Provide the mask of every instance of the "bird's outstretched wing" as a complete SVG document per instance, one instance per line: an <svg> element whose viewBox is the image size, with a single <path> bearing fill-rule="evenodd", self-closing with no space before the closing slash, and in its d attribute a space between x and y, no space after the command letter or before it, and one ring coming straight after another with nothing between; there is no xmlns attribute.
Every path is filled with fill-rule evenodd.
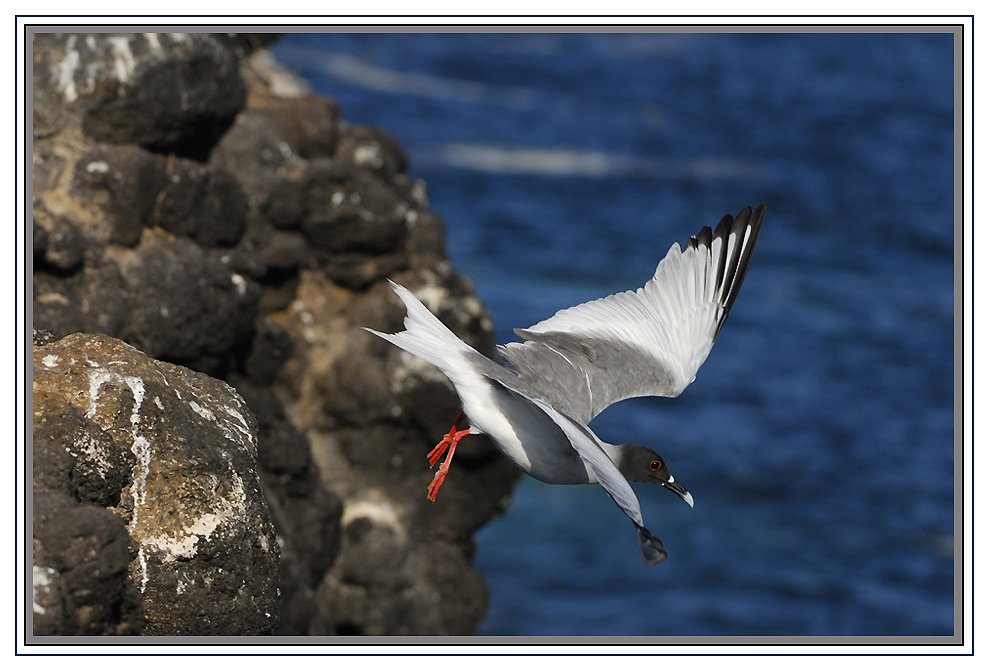
<svg viewBox="0 0 989 671"><path fill-rule="evenodd" d="M499 346L500 354L513 365L519 376L554 407L567 408L573 419L586 423L607 407L623 399L641 396L677 396L691 383L711 349L729 313L751 261L767 208L763 202L754 209L747 206L734 218L727 214L713 231L707 226L690 239L683 250L675 242L643 288L613 295L566 309L527 329L515 329L524 342Z"/></svg>

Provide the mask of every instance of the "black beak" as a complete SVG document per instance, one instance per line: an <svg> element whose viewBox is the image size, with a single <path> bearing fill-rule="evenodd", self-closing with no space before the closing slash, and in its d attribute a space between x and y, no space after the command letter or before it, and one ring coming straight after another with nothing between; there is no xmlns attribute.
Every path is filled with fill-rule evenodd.
<svg viewBox="0 0 989 671"><path fill-rule="evenodd" d="M661 486L673 492L688 504L689 506L693 507L693 499L690 493L670 476L670 480L658 482Z"/></svg>

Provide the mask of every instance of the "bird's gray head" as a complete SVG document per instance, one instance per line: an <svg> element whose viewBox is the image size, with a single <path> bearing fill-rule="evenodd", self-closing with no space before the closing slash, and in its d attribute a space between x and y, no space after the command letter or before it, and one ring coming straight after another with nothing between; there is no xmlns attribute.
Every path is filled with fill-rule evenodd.
<svg viewBox="0 0 989 671"><path fill-rule="evenodd" d="M693 499L689 492L675 480L669 471L665 460L651 448L637 444L623 444L618 447L618 467L625 478L632 482L645 482L659 485L676 494L693 508Z"/></svg>

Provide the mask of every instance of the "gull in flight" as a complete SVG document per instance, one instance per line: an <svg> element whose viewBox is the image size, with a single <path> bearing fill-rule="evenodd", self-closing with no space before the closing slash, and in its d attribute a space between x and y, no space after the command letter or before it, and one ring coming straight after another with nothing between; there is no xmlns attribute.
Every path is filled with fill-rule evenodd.
<svg viewBox="0 0 989 671"><path fill-rule="evenodd" d="M766 211L764 203L744 209L734 218L727 214L713 230L707 225L682 248L675 242L648 282L636 291L627 291L565 309L527 329L514 329L522 341L498 346L509 368L490 360L459 339L407 289L393 282L391 286L406 306L405 331L389 334L367 330L437 367L451 380L463 407L452 429L427 456L432 467L446 455L427 491L428 499L434 500L448 472L458 442L468 434L487 434L510 461L537 480L552 484L600 484L636 526L642 561L651 566L668 558L662 543L645 528L638 500L628 482L649 482L667 488L693 507L692 495L672 476L664 459L649 447L632 443L615 445L602 441L587 424L607 407L623 399L646 396L676 397L688 386L707 357L731 309L750 264ZM465 419L469 428L459 429Z"/></svg>

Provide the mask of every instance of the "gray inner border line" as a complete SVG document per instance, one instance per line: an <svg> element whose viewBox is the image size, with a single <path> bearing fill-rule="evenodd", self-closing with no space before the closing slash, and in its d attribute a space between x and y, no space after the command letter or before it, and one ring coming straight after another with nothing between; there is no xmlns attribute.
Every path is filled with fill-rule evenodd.
<svg viewBox="0 0 989 671"><path fill-rule="evenodd" d="M618 646L644 645L665 646L795 646L963 646L963 605L964 475L963 471L964 401L964 231L963 227L964 159L963 131L964 111L964 26L960 24L797 24L623 24L594 25L584 24L441 24L370 24L366 25L332 24L311 25L229 24L203 22L195 25L85 24L24 24L25 120L30 119L33 83L29 66L33 61L30 48L35 33L78 32L82 28L104 33L163 32L394 33L621 33L954 33L955 149L954 212L955 256L954 260L955 370L954 484L955 504L954 548L955 595L954 604L955 635L946 637L796 636L719 636L651 637L633 636L459 637L300 637L296 636L244 637L159 637L63 637L37 636L25 631L24 645L95 645L104 646L193 645L213 646L232 645L354 646L519 645ZM33 137L25 127L25 241L30 240L32 218L26 204L34 201L30 176L33 169ZM25 321L33 320L31 295L33 255L25 255L24 279ZM32 372L27 355L33 348L30 328L25 336L25 400L32 387ZM31 621L32 579L30 575L25 576L25 624ZM25 532L31 527L33 504L25 492ZM31 405L25 402L24 415L25 438L33 416ZM25 449L25 475L32 466L32 451ZM26 559L32 559L31 543L25 543ZM970 15L952 15L941 18L966 18Z"/></svg>

